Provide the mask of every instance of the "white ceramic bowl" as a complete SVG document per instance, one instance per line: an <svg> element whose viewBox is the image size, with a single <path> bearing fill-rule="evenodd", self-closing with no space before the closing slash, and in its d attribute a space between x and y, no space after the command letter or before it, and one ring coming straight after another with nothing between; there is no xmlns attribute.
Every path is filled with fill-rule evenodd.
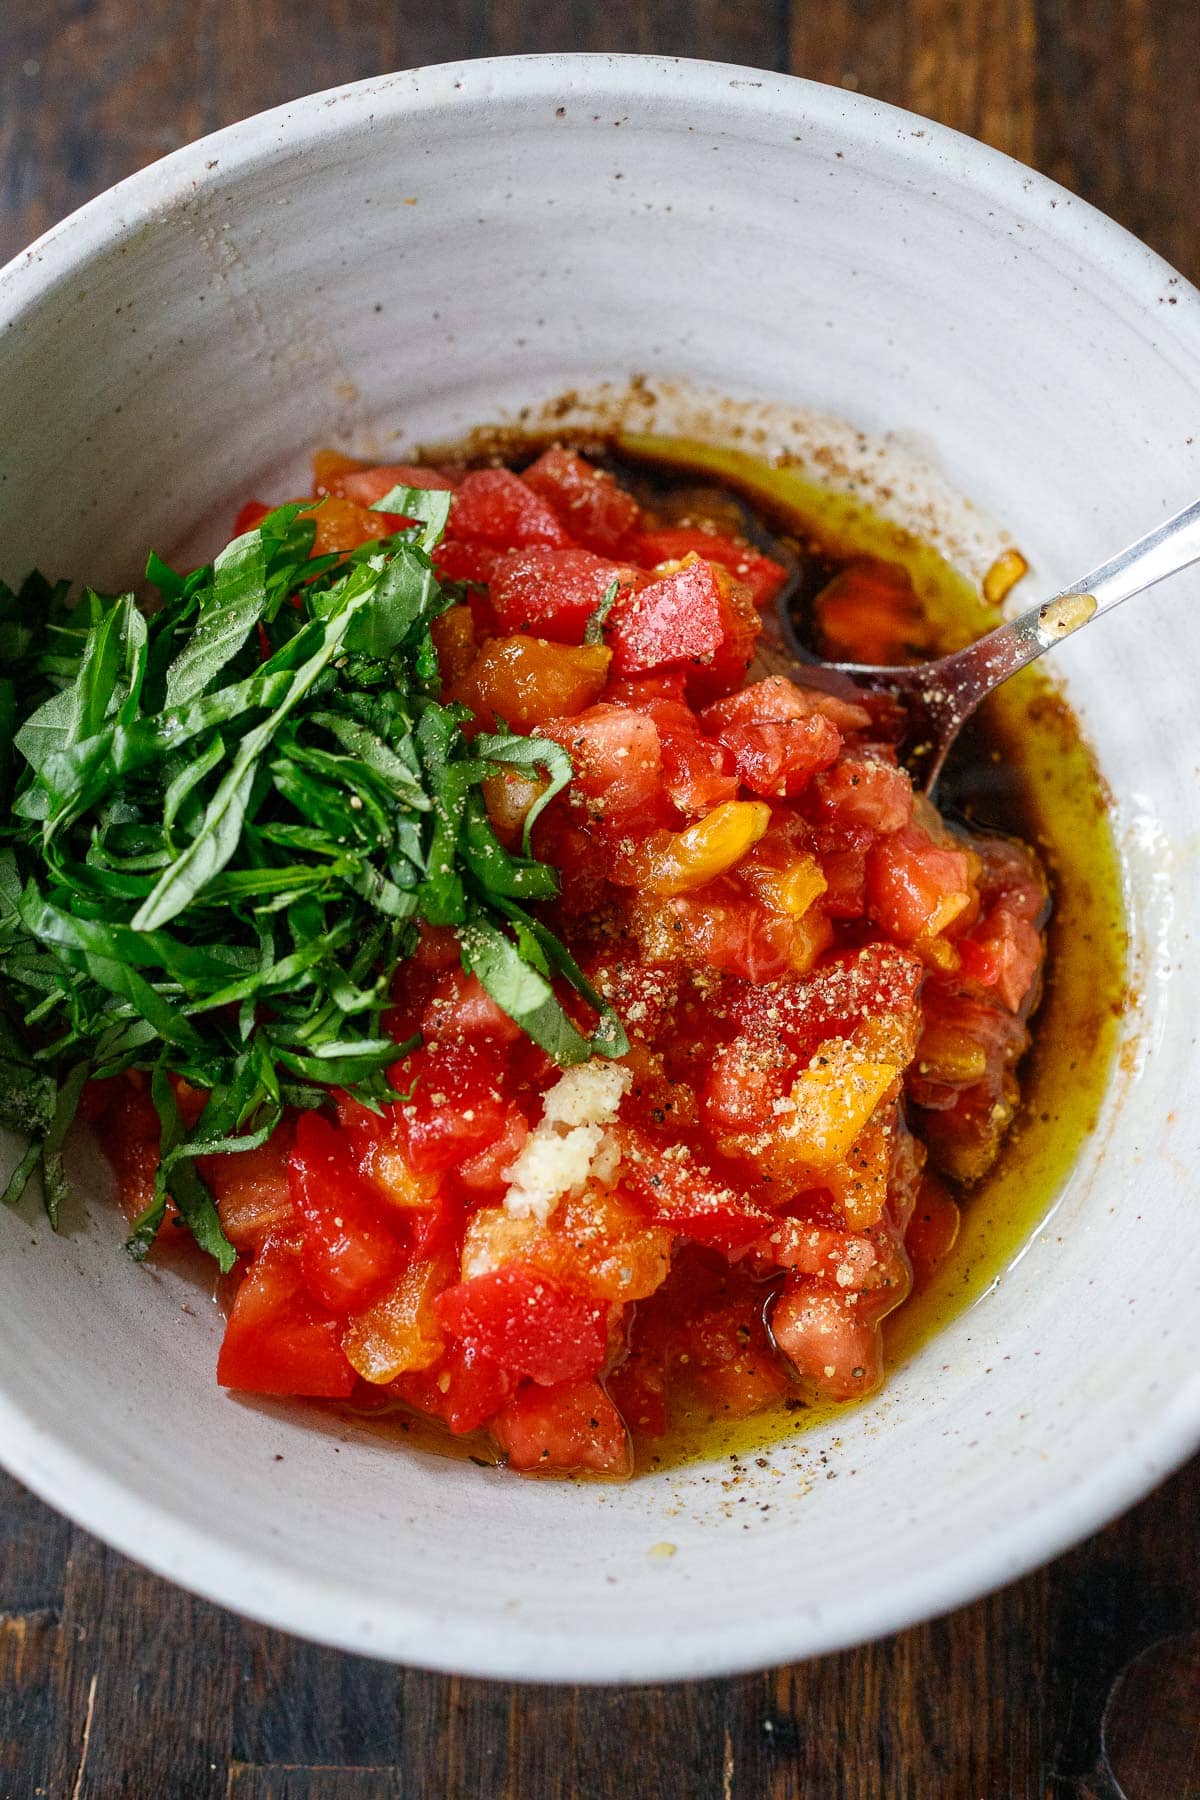
<svg viewBox="0 0 1200 1800"><path fill-rule="evenodd" d="M130 577L149 540L168 548L340 429L359 441L453 431L563 388L643 371L782 403L767 436L811 433L812 406L873 434L908 433L974 501L1016 530L1047 586L1074 574L1200 491L1200 297L1121 230L1043 179L966 139L858 96L743 69L635 58L558 57L467 64L405 73L301 101L209 138L140 173L56 228L0 275L0 545L9 575L33 561L102 581ZM713 1674L829 1650L949 1608L1017 1575L1108 1519L1186 1456L1200 1437L1200 1235L1194 1228L1200 1112L1193 1101L1198 863L1195 582L1179 581L1066 648L1060 660L1098 746L1120 829L1144 995L1109 1108L1047 1226L990 1295L896 1375L885 1398L724 1490L719 1466L610 1488L529 1482L412 1452L301 1410L229 1399L212 1379L219 1319L186 1284L123 1259L115 1217L98 1201L56 1240L31 1205L0 1220L0 1456L15 1474L91 1530L169 1577L258 1618L335 1644L446 1670L531 1679L635 1680ZM979 520L960 539L969 561L989 534ZM915 504L934 490L925 475L891 503Z"/></svg>

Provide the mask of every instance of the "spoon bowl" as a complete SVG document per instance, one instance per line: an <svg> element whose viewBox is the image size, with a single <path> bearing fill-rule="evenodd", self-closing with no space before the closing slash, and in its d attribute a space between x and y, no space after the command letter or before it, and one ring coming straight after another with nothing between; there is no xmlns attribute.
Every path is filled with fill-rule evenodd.
<svg viewBox="0 0 1200 1800"><path fill-rule="evenodd" d="M776 623L781 644L804 665L804 683L826 686L846 697L863 690L894 697L903 712L904 724L899 746L901 758L925 793L931 795L958 734L986 696L1012 675L1114 607L1200 560L1200 503L1198 499L1051 599L1035 604L962 649L940 658L906 665L874 665L827 661L814 657L800 640L791 606L797 580L793 575L776 600Z"/></svg>

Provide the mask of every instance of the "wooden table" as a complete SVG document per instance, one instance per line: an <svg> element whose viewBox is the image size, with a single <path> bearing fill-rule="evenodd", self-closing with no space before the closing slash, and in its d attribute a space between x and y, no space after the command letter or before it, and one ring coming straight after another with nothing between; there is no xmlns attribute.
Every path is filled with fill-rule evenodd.
<svg viewBox="0 0 1200 1800"><path fill-rule="evenodd" d="M869 1648L748 1678L638 1691L530 1689L442 1678L324 1651L242 1622L143 1573L0 1477L0 1800L375 1800L375 1796L624 1796L660 1800L771 1796L773 1800L943 1800L1033 1796L1184 1800L1200 1796L1200 1460L1102 1535L1000 1595ZM529 0L323 0L0 0L0 260L117 178L201 133L304 92L419 62L567 47L703 55L792 71L889 99L984 138L1052 175L1127 224L1193 279L1200 277L1200 13L1195 0L818 0L571 0L553 9ZM1107 1743L1120 1788L1101 1763L1101 1718L1108 1703Z"/></svg>

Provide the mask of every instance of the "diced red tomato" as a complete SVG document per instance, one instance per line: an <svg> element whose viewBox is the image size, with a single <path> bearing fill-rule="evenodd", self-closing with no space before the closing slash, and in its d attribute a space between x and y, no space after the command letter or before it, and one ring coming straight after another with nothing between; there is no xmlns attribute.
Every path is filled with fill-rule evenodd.
<svg viewBox="0 0 1200 1800"><path fill-rule="evenodd" d="M362 1306L395 1276L403 1259L403 1248L359 1183L346 1137L321 1115L312 1111L299 1117L289 1162L292 1202L303 1224L301 1267L304 1281L314 1299L331 1312L345 1312Z"/></svg>
<svg viewBox="0 0 1200 1800"><path fill-rule="evenodd" d="M607 1389L621 1416L633 1431L644 1437L654 1438L663 1436L667 1429L666 1372L661 1362L635 1351L626 1358L607 1379Z"/></svg>
<svg viewBox="0 0 1200 1800"><path fill-rule="evenodd" d="M720 737L731 753L741 781L755 793L780 798L793 797L801 792L818 771L829 767L838 756L843 741L836 727L818 713L808 719L726 726Z"/></svg>
<svg viewBox="0 0 1200 1800"><path fill-rule="evenodd" d="M672 665L686 665L691 683L699 681L704 691L724 691L743 678L760 625L748 596L732 582L722 569L697 559L619 601L609 620L608 640L613 648L613 672L622 677L641 675Z"/></svg>
<svg viewBox="0 0 1200 1800"><path fill-rule="evenodd" d="M856 824L885 835L897 831L911 820L913 804L912 783L907 773L879 755L848 752L815 778L813 788L820 815L837 820L840 825Z"/></svg>
<svg viewBox="0 0 1200 1800"><path fill-rule="evenodd" d="M870 1394L878 1388L883 1378L882 1341L878 1325L863 1318L856 1298L830 1282L795 1273L789 1277L772 1310L770 1320L772 1336L811 1399L844 1401Z"/></svg>
<svg viewBox="0 0 1200 1800"><path fill-rule="evenodd" d="M963 974L985 988L992 988L1005 1006L1014 1013L1019 1012L1031 994L1043 955L1042 935L1030 921L1017 915L1003 902L990 910L957 945Z"/></svg>
<svg viewBox="0 0 1200 1800"><path fill-rule="evenodd" d="M484 544L443 540L432 551L432 560L441 579L485 584L489 583L505 552Z"/></svg>
<svg viewBox="0 0 1200 1800"><path fill-rule="evenodd" d="M909 943L937 933L961 915L971 901L969 862L965 852L939 846L919 827L909 825L881 840L869 852L867 863L868 916L895 939Z"/></svg>
<svg viewBox="0 0 1200 1800"><path fill-rule="evenodd" d="M490 468L469 473L454 494L446 536L459 541L489 545L508 550L543 545L554 549L567 547L571 540L552 509L521 478L502 468Z"/></svg>
<svg viewBox="0 0 1200 1800"><path fill-rule="evenodd" d="M642 515L636 500L608 476L571 450L554 447L545 452L523 472L523 481L552 507L573 540L606 556L625 553Z"/></svg>
<svg viewBox="0 0 1200 1800"><path fill-rule="evenodd" d="M239 1251L257 1251L270 1233L298 1228L298 1220L292 1198L289 1164L293 1133L290 1124L282 1124L265 1144L256 1149L198 1159L198 1169L213 1195L225 1234Z"/></svg>
<svg viewBox="0 0 1200 1800"><path fill-rule="evenodd" d="M660 789L662 762L658 733L654 722L642 713L602 702L567 720L550 722L543 726L540 734L554 739L568 751L574 771L573 793L585 799L589 816L597 821L625 816L651 807Z"/></svg>
<svg viewBox="0 0 1200 1800"><path fill-rule="evenodd" d="M427 1040L449 1035L477 1039L487 1039L498 1045L514 1041L523 1035L521 1029L485 990L476 976L468 974L460 967L453 967L441 977L425 1009L421 1022L421 1028Z"/></svg>
<svg viewBox="0 0 1200 1800"><path fill-rule="evenodd" d="M679 561L693 552L706 560L720 563L749 589L756 605L762 607L775 597L788 575L788 571L779 563L748 544L701 529L675 527L644 533L637 538L635 555L643 567L653 568L663 563Z"/></svg>
<svg viewBox="0 0 1200 1800"><path fill-rule="evenodd" d="M299 1245L289 1237L268 1238L237 1289L218 1360L217 1380L224 1387L257 1394L347 1398L358 1379L340 1347L341 1320L312 1299L302 1278Z"/></svg>
<svg viewBox="0 0 1200 1800"><path fill-rule="evenodd" d="M553 641L577 645L582 643L587 624L614 581L628 588L633 572L585 549L561 549L535 548L505 555L496 566L490 578L490 598L500 630L507 632L528 632Z"/></svg>
<svg viewBox="0 0 1200 1800"><path fill-rule="evenodd" d="M770 1224L770 1213L713 1176L681 1144L661 1145L631 1127L621 1127L622 1180L627 1189L647 1207L655 1223L663 1225L694 1242L732 1255L754 1241Z"/></svg>
<svg viewBox="0 0 1200 1800"><path fill-rule="evenodd" d="M408 1165L417 1173L445 1171L484 1151L508 1129L516 1106L504 1091L502 1069L493 1046L449 1038L419 1048L391 1067L389 1074L393 1087L411 1098L383 1109L385 1119Z"/></svg>
<svg viewBox="0 0 1200 1800"><path fill-rule="evenodd" d="M738 891L735 883L718 881L699 891L659 900L638 900L633 918L644 953L653 961L682 961L692 968L719 970L754 983L773 981L791 969L796 921L770 912Z"/></svg>
<svg viewBox="0 0 1200 1800"><path fill-rule="evenodd" d="M578 1380L547 1387L530 1384L520 1388L498 1415L492 1428L511 1468L525 1473L540 1469L562 1473L580 1471L624 1478L632 1472L632 1453L626 1426L615 1405L595 1380Z"/></svg>
<svg viewBox="0 0 1200 1800"><path fill-rule="evenodd" d="M870 725L870 715L863 707L838 695L813 687L803 686L782 676L772 676L748 685L706 707L700 717L705 730L719 737L728 726L807 721L818 715L844 733L861 731Z"/></svg>
<svg viewBox="0 0 1200 1800"><path fill-rule="evenodd" d="M658 733L661 754L663 787L673 804L686 814L704 813L737 796L738 780L732 755L723 744L701 735L694 712L681 699L663 697L631 698L629 703L652 719Z"/></svg>
<svg viewBox="0 0 1200 1800"><path fill-rule="evenodd" d="M960 1210L943 1183L930 1173L922 1178L915 1206L904 1237L905 1248L911 1261L914 1282L918 1290L925 1288L954 1245L960 1227Z"/></svg>
<svg viewBox="0 0 1200 1800"><path fill-rule="evenodd" d="M532 1265L515 1262L447 1289L436 1302L436 1313L443 1328L503 1366L546 1386L595 1373L607 1359L608 1307Z"/></svg>
<svg viewBox="0 0 1200 1800"><path fill-rule="evenodd" d="M454 1340L433 1368L399 1375L388 1390L422 1412L443 1420L453 1434L459 1435L479 1430L497 1413L516 1386L518 1377L501 1367L469 1343Z"/></svg>
<svg viewBox="0 0 1200 1800"><path fill-rule="evenodd" d="M454 484L436 470L409 464L386 464L343 471L329 476L324 483L326 493L346 498L363 507L373 507L397 486L428 490L452 491Z"/></svg>
<svg viewBox="0 0 1200 1800"><path fill-rule="evenodd" d="M252 499L246 503L237 514L234 531L235 536L240 536L256 528L272 509L264 503Z"/></svg>

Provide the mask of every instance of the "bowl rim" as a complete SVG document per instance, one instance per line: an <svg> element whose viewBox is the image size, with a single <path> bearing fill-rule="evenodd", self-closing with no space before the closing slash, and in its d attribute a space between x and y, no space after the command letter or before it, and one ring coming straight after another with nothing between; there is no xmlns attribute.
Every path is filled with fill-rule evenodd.
<svg viewBox="0 0 1200 1800"><path fill-rule="evenodd" d="M899 1571L888 1587L850 1596L833 1617L760 1616L732 1631L720 1621L684 1640L667 1625L577 1634L509 1618L503 1629L344 1589L335 1581L242 1550L141 1495L133 1483L104 1474L0 1390L0 1463L39 1497L123 1554L196 1594L251 1619L333 1647L446 1673L510 1680L598 1683L657 1682L734 1674L844 1649L947 1612L1037 1568L1135 1503L1200 1447L1200 1368L1190 1382L1145 1415L1137 1438L1063 1487L1059 1471L1044 1500L948 1558L934 1573ZM1130 232L1047 177L957 131L868 96L766 70L704 60L628 54L553 53L433 64L341 85L298 98L202 137L129 176L51 227L0 271L0 329L16 327L24 310L47 299L99 253L129 238L151 217L210 183L328 140L371 115L443 110L457 93L507 103L558 99L566 81L618 101L666 91L709 103L721 97L732 121L791 110L800 120L876 146L894 134L898 153L912 164L952 170L1017 217L1044 228L1048 206L1056 206L1054 235L1086 265L1100 261L1119 288L1148 311L1168 280L1179 302L1161 328L1200 367L1200 292Z"/></svg>

